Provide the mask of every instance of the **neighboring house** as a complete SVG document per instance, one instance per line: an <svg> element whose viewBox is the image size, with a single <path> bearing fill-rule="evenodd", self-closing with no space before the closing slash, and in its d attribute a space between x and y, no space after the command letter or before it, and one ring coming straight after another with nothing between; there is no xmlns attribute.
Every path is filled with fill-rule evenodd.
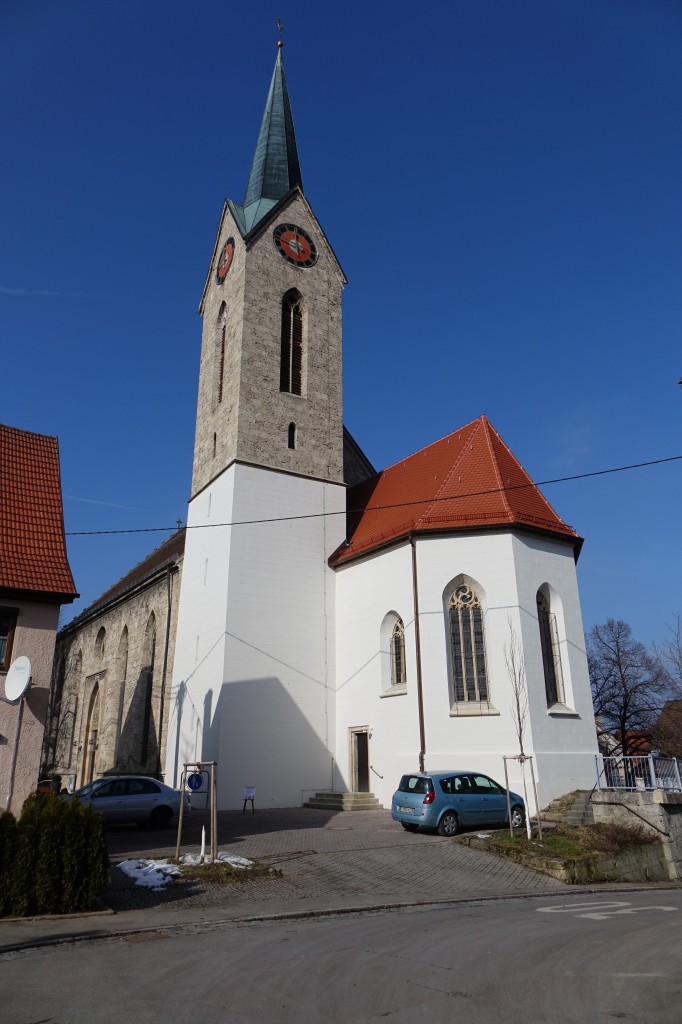
<svg viewBox="0 0 682 1024"><path fill-rule="evenodd" d="M77 596L66 553L63 517L58 439L0 425L0 695L4 695L6 676L11 664L20 656L28 656L31 666L31 686L19 703L12 705L0 701L0 807L18 814L28 794L35 790L39 777L41 750L46 719L56 633L61 604L72 602Z"/></svg>
<svg viewBox="0 0 682 1024"><path fill-rule="evenodd" d="M64 785L81 786L99 775L120 772L163 776L165 756L165 726L168 716L168 680L172 664L185 531L181 528L58 633L49 726L46 732L43 759L44 771L60 773Z"/></svg>
<svg viewBox="0 0 682 1024"><path fill-rule="evenodd" d="M534 759L542 805L566 791L593 786L596 739L575 565L582 541L545 500L485 416L377 474L343 424L341 294L347 279L304 193L281 51L277 58L243 204L225 201L201 299L203 324L193 470L177 619L169 634L168 669L173 688L154 682L166 696L159 717L165 749L164 781L177 785L185 764L217 761L219 806L239 807L244 786L256 786L260 806L298 806L317 790L372 790L387 806L402 772L418 769L476 769L503 779L503 756L518 753L507 653L517 644L525 659L528 706L524 746ZM72 624L62 635L71 653L70 711L62 691L57 764L79 773L78 782L108 769L129 770L114 742L124 720L139 728L141 709L121 714L123 668L110 668L127 623L125 604L108 625L97 617L100 599L86 623ZM149 661L140 655L125 677L135 684ZM520 786L520 766L509 763L512 789ZM86 759L83 752L94 741L99 755ZM135 636L144 636L145 616L140 614ZM99 630L106 636L104 653L97 650ZM153 607L159 638L161 613Z"/></svg>

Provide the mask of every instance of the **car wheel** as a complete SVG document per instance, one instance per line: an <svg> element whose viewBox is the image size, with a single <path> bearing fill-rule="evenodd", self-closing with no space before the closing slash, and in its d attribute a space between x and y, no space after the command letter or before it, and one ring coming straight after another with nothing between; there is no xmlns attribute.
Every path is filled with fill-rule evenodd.
<svg viewBox="0 0 682 1024"><path fill-rule="evenodd" d="M402 827L409 832L416 832L418 827L417 825L413 823L401 822Z"/></svg>
<svg viewBox="0 0 682 1024"><path fill-rule="evenodd" d="M161 829L166 828L170 825L172 818L172 810L168 807L159 807L154 809L154 810L150 816L149 823L154 828Z"/></svg>
<svg viewBox="0 0 682 1024"><path fill-rule="evenodd" d="M459 823L457 815L453 812L446 812L442 817L438 825L438 833L442 836L455 836L459 830Z"/></svg>
<svg viewBox="0 0 682 1024"><path fill-rule="evenodd" d="M525 816L523 808L516 804L511 811L511 823L513 828L521 828L525 823Z"/></svg>

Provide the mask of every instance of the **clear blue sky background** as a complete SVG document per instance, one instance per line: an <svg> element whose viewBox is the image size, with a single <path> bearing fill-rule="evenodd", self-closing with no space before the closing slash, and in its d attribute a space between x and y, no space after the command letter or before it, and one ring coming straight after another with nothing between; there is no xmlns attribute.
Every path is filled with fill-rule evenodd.
<svg viewBox="0 0 682 1024"><path fill-rule="evenodd" d="M536 481L681 454L682 147L680 130L682 7L678 0L438 0L428 3L219 2L215 0L4 0L0 5L1 186L0 333L3 354L1 422L60 438L66 531L170 527L186 514L191 469L201 328L196 312L225 195L241 202L276 52L276 16L285 22L285 62L296 126L305 190L350 280L344 296L345 423L380 469L485 413ZM682 609L680 542L682 461L544 489L549 501L586 540L579 566L585 627L612 617L627 619L644 643L665 638L665 622ZM165 533L69 538L69 556L81 598L63 617L83 608L165 537Z"/></svg>

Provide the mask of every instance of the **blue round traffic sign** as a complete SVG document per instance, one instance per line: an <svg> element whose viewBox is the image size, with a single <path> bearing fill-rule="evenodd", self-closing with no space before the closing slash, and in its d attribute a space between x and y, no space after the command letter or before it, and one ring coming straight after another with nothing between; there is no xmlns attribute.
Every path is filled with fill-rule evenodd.
<svg viewBox="0 0 682 1024"><path fill-rule="evenodd" d="M199 773L195 772L190 774L187 778L187 785L190 790L195 791L200 789L203 783L203 776Z"/></svg>

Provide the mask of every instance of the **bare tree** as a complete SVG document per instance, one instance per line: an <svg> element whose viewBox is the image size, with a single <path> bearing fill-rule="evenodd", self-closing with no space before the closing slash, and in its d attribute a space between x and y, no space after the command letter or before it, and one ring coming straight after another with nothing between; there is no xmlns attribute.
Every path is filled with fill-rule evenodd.
<svg viewBox="0 0 682 1024"><path fill-rule="evenodd" d="M526 722L528 714L528 703L525 666L525 657L521 643L510 617L508 621L509 633L509 642L504 644L504 658L512 690L511 712L518 741L520 757L525 757L523 742Z"/></svg>
<svg viewBox="0 0 682 1024"><path fill-rule="evenodd" d="M662 675L666 682L671 699L682 698L682 615L678 612L671 623L667 623L668 639L659 645L654 645L654 653Z"/></svg>
<svg viewBox="0 0 682 1024"><path fill-rule="evenodd" d="M660 660L641 643L633 638L631 627L621 620L608 619L606 623L594 626L588 635L588 662L598 734L607 734L616 739L624 756L641 752L637 745L643 737L649 737L669 692L669 682L661 666Z"/></svg>
<svg viewBox="0 0 682 1024"><path fill-rule="evenodd" d="M531 838L530 809L525 768L527 760L531 766L531 776L536 812L536 818L540 839L542 835L539 804L532 763L532 758L524 752L524 736L528 713L528 695L524 652L522 644L510 617L508 617L509 640L504 646L504 655L507 672L511 684L512 696L510 708L519 746L519 753L514 759L520 763L526 809L526 823L527 837ZM510 831L513 836L513 829L511 823L511 809L508 795L508 803L510 818ZM505 757L505 780L507 776L506 761Z"/></svg>
<svg viewBox="0 0 682 1024"><path fill-rule="evenodd" d="M672 622L667 624L669 635L666 641L654 648L659 669L666 684L668 700L663 707L653 729L653 742L664 756L682 757L682 616L677 612Z"/></svg>

